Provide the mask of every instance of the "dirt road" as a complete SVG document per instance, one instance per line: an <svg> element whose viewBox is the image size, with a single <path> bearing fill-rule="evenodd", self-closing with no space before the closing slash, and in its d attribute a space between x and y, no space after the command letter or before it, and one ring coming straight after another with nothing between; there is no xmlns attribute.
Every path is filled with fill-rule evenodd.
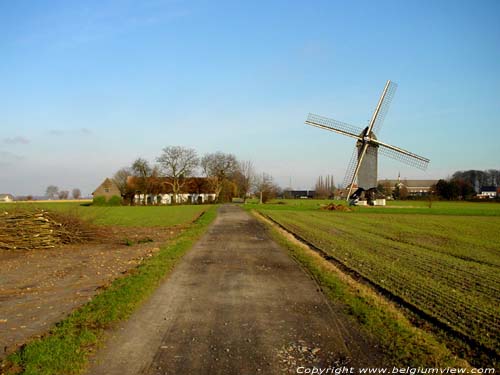
<svg viewBox="0 0 500 375"><path fill-rule="evenodd" d="M104 347L93 361L88 374L149 374L272 374L295 373L298 366L377 365L377 351L364 341L355 324L342 314L339 307L329 305L315 283L266 233L266 229L255 219L238 207L222 206L218 217L207 233L184 258L169 278L130 320L114 331Z"/></svg>

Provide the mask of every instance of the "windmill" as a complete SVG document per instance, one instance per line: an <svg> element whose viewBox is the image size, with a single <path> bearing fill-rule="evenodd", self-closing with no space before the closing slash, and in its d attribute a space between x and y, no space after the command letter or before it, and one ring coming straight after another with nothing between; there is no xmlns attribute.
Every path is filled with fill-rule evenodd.
<svg viewBox="0 0 500 375"><path fill-rule="evenodd" d="M347 200L351 199L351 193L353 189L355 181L357 180L358 190L353 196L358 195L364 190L376 189L377 183L378 155L379 153L383 155L420 169L425 170L430 160L424 157L415 154L398 147L385 143L377 139L377 137L397 87L397 84L389 80L386 84L368 126L363 129L346 123L309 113L305 123L309 125L341 134L356 139L356 145L346 172L343 184L344 188L348 188Z"/></svg>

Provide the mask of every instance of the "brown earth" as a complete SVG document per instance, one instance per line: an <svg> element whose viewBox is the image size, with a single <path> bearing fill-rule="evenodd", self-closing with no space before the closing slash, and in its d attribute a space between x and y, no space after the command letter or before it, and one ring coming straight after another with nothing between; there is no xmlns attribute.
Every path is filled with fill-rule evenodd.
<svg viewBox="0 0 500 375"><path fill-rule="evenodd" d="M65 245L53 249L33 250L0 250L0 360L31 338L41 336L76 308L84 304L103 287L122 274L135 267L144 259L158 250L160 245L179 232L182 228L151 227L147 228L117 227L105 226L106 235L98 242L75 245Z"/></svg>

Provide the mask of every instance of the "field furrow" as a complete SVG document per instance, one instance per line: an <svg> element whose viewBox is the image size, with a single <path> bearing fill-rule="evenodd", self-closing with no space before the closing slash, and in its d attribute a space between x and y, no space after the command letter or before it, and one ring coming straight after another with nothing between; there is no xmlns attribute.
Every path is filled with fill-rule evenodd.
<svg viewBox="0 0 500 375"><path fill-rule="evenodd" d="M454 331L498 353L500 345L500 248L495 238L500 231L500 217L421 217L425 215L365 215L334 213L317 211L265 210L264 213L289 230L303 238L355 272L445 325Z"/></svg>

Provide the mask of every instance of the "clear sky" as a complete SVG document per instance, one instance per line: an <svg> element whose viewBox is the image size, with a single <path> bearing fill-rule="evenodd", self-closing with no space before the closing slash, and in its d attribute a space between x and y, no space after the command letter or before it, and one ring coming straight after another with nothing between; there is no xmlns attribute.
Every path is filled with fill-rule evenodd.
<svg viewBox="0 0 500 375"><path fill-rule="evenodd" d="M106 177L141 156L153 161L167 144L193 147L201 154L218 150L235 154L241 159L253 161L257 169L272 174L280 185L287 186L291 178L293 188L312 188L318 175L333 174L337 182L341 182L354 145L351 139L304 125L308 111L361 126L367 125L387 78L397 82L399 87L380 135L380 139L432 159L426 173L380 157L379 178L396 178L398 171L406 178L441 178L459 169L500 168L500 1L380 1L180 1L140 0L51 1L0 0L0 193L42 194L50 183L67 190L78 186L87 195Z"/></svg>

